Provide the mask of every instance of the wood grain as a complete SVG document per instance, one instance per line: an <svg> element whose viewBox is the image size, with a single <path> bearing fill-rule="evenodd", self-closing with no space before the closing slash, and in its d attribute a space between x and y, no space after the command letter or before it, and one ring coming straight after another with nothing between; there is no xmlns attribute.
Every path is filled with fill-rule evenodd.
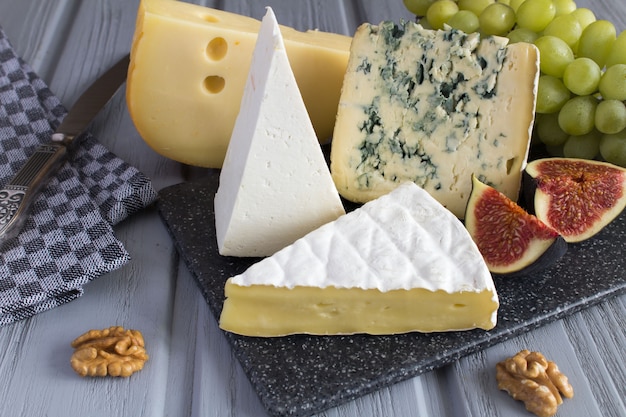
<svg viewBox="0 0 626 417"><path fill-rule="evenodd" d="M134 258L126 267L95 280L87 286L85 295L76 301L16 324L0 328L0 372L3 382L0 392L1 416L260 416L266 415L183 263L155 210L148 209L116 227L116 232ZM626 370L622 365L626 352L626 296L621 296L468 357L442 369L399 383L320 414L327 417L424 416L529 416L522 406L497 389L493 372L495 363L523 348L541 351L557 363L573 384L577 395L562 406L558 416L626 416ZM39 73L68 108L93 79L129 49L139 0L3 0L0 4L0 23L20 55ZM350 35L362 21L376 23L385 19L411 19L400 0L265 0L206 0L197 3L260 18L266 5L272 6L280 22L303 30L313 28ZM70 340L91 328L102 328L115 324L142 330L151 358L143 371L128 379L82 379L69 368ZM141 140L130 120L121 90L93 124L93 132L106 146L150 176L158 189L187 180L201 178L204 170L183 166L157 155ZM611 20L620 31L626 29L626 3L621 0L577 0L578 7L590 7L598 18Z"/></svg>

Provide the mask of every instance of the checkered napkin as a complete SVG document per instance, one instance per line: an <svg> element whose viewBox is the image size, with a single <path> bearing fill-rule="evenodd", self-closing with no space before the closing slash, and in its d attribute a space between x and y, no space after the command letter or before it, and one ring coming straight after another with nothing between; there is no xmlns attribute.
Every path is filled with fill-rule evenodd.
<svg viewBox="0 0 626 417"><path fill-rule="evenodd" d="M115 238L112 226L155 201L156 193L147 177L109 151L87 132L77 139L77 144L31 206L30 215L18 236L6 242L0 249L0 325L5 325L31 316L75 299L83 293L83 285L100 275L116 269L128 262L130 258L122 243ZM0 188L10 181L19 169L40 144L49 142L51 134L67 112L47 86L21 58L17 55L0 27Z"/></svg>

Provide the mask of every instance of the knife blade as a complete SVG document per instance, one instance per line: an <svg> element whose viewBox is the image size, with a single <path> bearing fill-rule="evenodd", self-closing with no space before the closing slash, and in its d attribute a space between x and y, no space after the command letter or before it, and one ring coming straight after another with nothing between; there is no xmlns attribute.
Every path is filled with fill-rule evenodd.
<svg viewBox="0 0 626 417"><path fill-rule="evenodd" d="M83 132L99 112L108 102L126 80L129 63L129 55L127 54L90 85L86 91L81 95L52 135L50 143L40 145L5 187L0 190L0 245L18 234L27 216L29 208L38 192L61 163L74 139Z"/></svg>

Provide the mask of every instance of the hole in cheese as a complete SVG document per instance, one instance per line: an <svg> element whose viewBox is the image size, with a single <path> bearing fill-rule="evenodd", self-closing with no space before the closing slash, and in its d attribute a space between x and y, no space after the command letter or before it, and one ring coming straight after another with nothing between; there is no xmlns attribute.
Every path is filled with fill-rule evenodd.
<svg viewBox="0 0 626 417"><path fill-rule="evenodd" d="M207 46L206 51L207 56L212 60L217 61L223 59L226 54L228 50L228 45L225 39L221 37L217 37L212 39Z"/></svg>
<svg viewBox="0 0 626 417"><path fill-rule="evenodd" d="M209 14L206 14L201 16L202 19L210 23L217 23L219 22L219 18L213 15Z"/></svg>
<svg viewBox="0 0 626 417"><path fill-rule="evenodd" d="M506 169L507 176L508 175L510 175L513 167L516 165L516 159L518 158L511 158L507 160Z"/></svg>
<svg viewBox="0 0 626 417"><path fill-rule="evenodd" d="M212 75L214 76L209 76L205 78L204 83L204 87L208 92L212 94L216 94L220 92L224 89L225 85L225 79L220 76Z"/></svg>

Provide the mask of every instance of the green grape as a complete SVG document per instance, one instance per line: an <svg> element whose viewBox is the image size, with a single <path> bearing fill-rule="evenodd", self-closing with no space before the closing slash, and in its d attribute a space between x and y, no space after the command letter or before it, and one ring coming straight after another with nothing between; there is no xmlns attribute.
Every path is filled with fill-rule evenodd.
<svg viewBox="0 0 626 417"><path fill-rule="evenodd" d="M510 2L509 4L513 9L516 13L521 4L525 2L525 0L510 0Z"/></svg>
<svg viewBox="0 0 626 417"><path fill-rule="evenodd" d="M479 16L485 8L494 3L495 3L495 0L458 0L458 6L460 10L467 10L473 12L477 16Z"/></svg>
<svg viewBox="0 0 626 417"><path fill-rule="evenodd" d="M554 36L542 36L535 41L535 45L538 47L540 54L540 69L545 74L561 78L567 66L574 61L574 55L571 49L566 42L561 39Z"/></svg>
<svg viewBox="0 0 626 417"><path fill-rule="evenodd" d="M403 0L405 6L409 11L417 16L421 17L425 16L428 9L436 0Z"/></svg>
<svg viewBox="0 0 626 417"><path fill-rule="evenodd" d="M566 67L563 76L563 81L566 87L573 93L577 95L589 95L597 92L602 73L600 68L596 62L589 58L581 57L582 58L577 58Z"/></svg>
<svg viewBox="0 0 626 417"><path fill-rule="evenodd" d="M563 145L560 145L556 146L546 146L546 150L548 154L554 157L564 157L563 149Z"/></svg>
<svg viewBox="0 0 626 417"><path fill-rule="evenodd" d="M515 13L511 7L500 3L493 3L484 9L482 13L479 16L480 27L482 32L487 35L493 35L504 36L510 31L515 24Z"/></svg>
<svg viewBox="0 0 626 417"><path fill-rule="evenodd" d="M606 60L616 39L616 30L613 24L606 20L598 20L589 24L583 31L580 38L577 50L578 56L587 57L595 60L602 69L605 65Z"/></svg>
<svg viewBox="0 0 626 417"><path fill-rule="evenodd" d="M616 39L607 58L606 62L606 66L609 67L618 64L626 64L626 31L622 31Z"/></svg>
<svg viewBox="0 0 626 417"><path fill-rule="evenodd" d="M596 127L600 132L608 134L614 134L626 129L626 106L622 101L616 100L605 100L600 101L597 107L595 117L595 123Z"/></svg>
<svg viewBox="0 0 626 417"><path fill-rule="evenodd" d="M556 12L556 8L551 0L527 0L521 4L520 4L516 12L517 18L517 23L519 27L526 28L538 32L543 31L548 24L554 19Z"/></svg>
<svg viewBox="0 0 626 417"><path fill-rule="evenodd" d="M570 135L563 131L560 127L558 121L558 113L552 113L548 114L538 114L535 123L535 131L539 140L544 144L548 146L556 146L563 145Z"/></svg>
<svg viewBox="0 0 626 417"><path fill-rule="evenodd" d="M511 1L512 0L496 0L498 4L499 3L506 4L506 5L510 5Z"/></svg>
<svg viewBox="0 0 626 417"><path fill-rule="evenodd" d="M559 78L548 75L540 75L538 83L538 88L536 102L536 113L551 113L558 112L570 98L570 92Z"/></svg>
<svg viewBox="0 0 626 417"><path fill-rule="evenodd" d="M561 129L571 135L583 135L593 131L595 124L595 113L597 105L597 99L592 96L575 96L565 103L559 112L558 119Z"/></svg>
<svg viewBox="0 0 626 417"><path fill-rule="evenodd" d="M510 41L509 43L517 43L519 42L534 43L536 39L538 39L539 35L531 30L523 28L514 29L506 35Z"/></svg>
<svg viewBox="0 0 626 417"><path fill-rule="evenodd" d="M574 0L552 0L555 6L556 10L556 16L566 15L572 13L575 9L576 11L577 6Z"/></svg>
<svg viewBox="0 0 626 417"><path fill-rule="evenodd" d="M555 36L565 41L572 50L576 47L582 32L581 26L578 20L570 14L568 15L563 15L555 17L553 21L548 24L543 33L544 35Z"/></svg>
<svg viewBox="0 0 626 417"><path fill-rule="evenodd" d="M572 12L571 11L571 15L575 17L579 21L582 31L590 24L597 20L594 12L587 8L578 8Z"/></svg>
<svg viewBox="0 0 626 417"><path fill-rule="evenodd" d="M616 64L606 69L599 82L599 91L604 99L626 100L626 64Z"/></svg>
<svg viewBox="0 0 626 417"><path fill-rule="evenodd" d="M608 162L622 167L626 167L626 129L616 134L606 134L602 136L599 147L601 156Z"/></svg>
<svg viewBox="0 0 626 417"><path fill-rule="evenodd" d="M453 28L460 30L466 33L471 33L476 32L479 28L479 18L472 12L468 10L460 10L455 14L448 20L447 24Z"/></svg>
<svg viewBox="0 0 626 417"><path fill-rule="evenodd" d="M575 158L593 160L599 155L599 146L601 135L597 130L593 130L585 135L570 136L564 144L563 147L563 156L569 158Z"/></svg>
<svg viewBox="0 0 626 417"><path fill-rule="evenodd" d="M434 29L443 29L444 24L455 14L459 11L458 4L451 0L439 0L432 4L428 9L426 15L427 20L431 24Z"/></svg>

